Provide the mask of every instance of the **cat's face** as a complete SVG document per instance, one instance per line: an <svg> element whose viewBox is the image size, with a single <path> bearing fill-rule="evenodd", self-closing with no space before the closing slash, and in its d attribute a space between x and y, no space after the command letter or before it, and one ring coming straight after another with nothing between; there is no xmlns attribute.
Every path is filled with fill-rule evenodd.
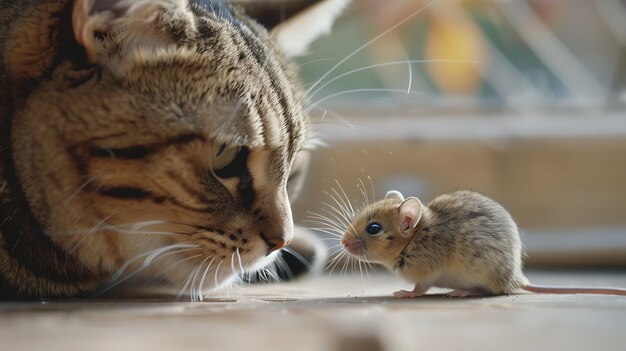
<svg viewBox="0 0 626 351"><path fill-rule="evenodd" d="M102 275L116 273L121 276L141 271L162 274L183 289L210 288L259 263L271 252L288 243L294 234L288 190L300 180L290 175L300 172L306 157L302 149L308 132L296 81L279 48L265 30L236 11L189 6L183 1L164 1L138 2L136 8L112 11L101 19L93 7L81 14L81 0L74 6L73 23L78 42L84 46L88 64L80 64L67 60L54 69L49 80L36 88L23 108L17 111L12 134L16 170L33 213L49 236L93 271ZM140 21L141 30L133 31L134 21ZM100 5L108 5L113 1L102 1Z"/></svg>

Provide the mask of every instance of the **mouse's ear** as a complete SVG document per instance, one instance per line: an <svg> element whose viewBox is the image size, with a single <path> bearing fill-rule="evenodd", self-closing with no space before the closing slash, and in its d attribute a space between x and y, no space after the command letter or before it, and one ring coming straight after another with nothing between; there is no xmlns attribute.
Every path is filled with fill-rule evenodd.
<svg viewBox="0 0 626 351"><path fill-rule="evenodd" d="M414 229L417 225L422 215L423 208L422 204L418 198L414 197L409 197L401 203L398 208L400 221L400 226L402 234L408 234L410 230Z"/></svg>
<svg viewBox="0 0 626 351"><path fill-rule="evenodd" d="M403 194L396 190L390 190L392 191L388 191L385 196L385 199L396 199L402 201L404 201L404 197Z"/></svg>

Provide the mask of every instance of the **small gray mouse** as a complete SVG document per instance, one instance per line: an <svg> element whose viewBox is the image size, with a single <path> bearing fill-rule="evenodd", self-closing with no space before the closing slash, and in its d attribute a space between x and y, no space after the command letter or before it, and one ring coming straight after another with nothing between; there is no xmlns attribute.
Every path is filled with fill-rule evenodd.
<svg viewBox="0 0 626 351"><path fill-rule="evenodd" d="M579 293L626 295L626 289L545 287L531 284L522 272L522 246L518 228L508 211L495 201L481 194L470 191L459 191L438 196L425 206L415 197L405 198L399 191L389 191L384 199L370 205L357 213L342 238L342 244L349 253L362 260L381 264L416 285L412 291L401 290L394 293L394 297L414 297L424 295L431 286L454 289L448 296L459 297L498 295L512 293L519 289L540 293L574 294Z"/></svg>

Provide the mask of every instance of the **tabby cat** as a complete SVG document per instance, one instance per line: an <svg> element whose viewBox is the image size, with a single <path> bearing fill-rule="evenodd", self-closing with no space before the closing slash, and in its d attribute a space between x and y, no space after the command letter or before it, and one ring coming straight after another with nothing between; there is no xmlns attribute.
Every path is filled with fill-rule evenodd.
<svg viewBox="0 0 626 351"><path fill-rule="evenodd" d="M292 240L294 229L289 199L300 183L306 167L307 120L302 107L302 98L290 59L302 53L310 42L327 31L347 0L304 1L132 0L3 0L0 6L1 80L0 95L0 295L3 299L89 295L108 283L136 274L164 278L184 292L200 296L242 273L269 262L277 251Z"/></svg>

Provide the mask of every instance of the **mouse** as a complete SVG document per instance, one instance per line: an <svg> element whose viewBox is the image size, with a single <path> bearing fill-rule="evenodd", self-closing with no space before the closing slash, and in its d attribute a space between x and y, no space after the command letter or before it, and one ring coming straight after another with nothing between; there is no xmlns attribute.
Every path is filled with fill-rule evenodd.
<svg viewBox="0 0 626 351"><path fill-rule="evenodd" d="M511 215L500 203L478 192L464 190L440 195L425 205L416 197L405 197L398 191L392 190L382 199L366 206L355 214L342 237L343 247L348 253L365 262L380 264L414 284L414 290L398 290L392 295L401 298L410 298L425 295L430 287L453 289L447 295L451 297L474 297L512 294L520 289L536 293L571 294L595 294L626 295L626 289L546 286L532 285L523 273L523 250L518 227Z"/></svg>

